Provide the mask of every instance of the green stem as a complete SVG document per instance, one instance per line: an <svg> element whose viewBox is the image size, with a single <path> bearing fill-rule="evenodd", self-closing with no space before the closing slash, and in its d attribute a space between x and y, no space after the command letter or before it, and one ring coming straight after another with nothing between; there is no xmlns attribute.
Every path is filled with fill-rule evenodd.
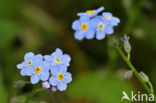
<svg viewBox="0 0 156 103"><path fill-rule="evenodd" d="M147 91L149 94L153 94L153 92L151 90L140 76L136 70L135 68L130 61L125 55L119 47L116 47L117 50L123 59L129 67L134 73L135 75L138 79L142 85Z"/></svg>
<svg viewBox="0 0 156 103"><path fill-rule="evenodd" d="M126 54L128 55L127 56L128 60L130 60L130 52Z"/></svg>
<svg viewBox="0 0 156 103"><path fill-rule="evenodd" d="M154 94L153 86L152 85L150 81L149 80L148 85L149 85L152 92Z"/></svg>

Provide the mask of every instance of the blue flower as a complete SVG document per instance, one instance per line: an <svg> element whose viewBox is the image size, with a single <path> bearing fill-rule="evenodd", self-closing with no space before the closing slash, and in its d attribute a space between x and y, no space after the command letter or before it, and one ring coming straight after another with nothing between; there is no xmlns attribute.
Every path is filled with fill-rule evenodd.
<svg viewBox="0 0 156 103"><path fill-rule="evenodd" d="M86 15L90 17L92 17L98 15L98 13L99 13L104 10L104 7L101 7L96 10L88 10L87 12L83 13L79 13L76 15L81 16L86 16Z"/></svg>
<svg viewBox="0 0 156 103"><path fill-rule="evenodd" d="M72 81L72 77L70 73L68 71L67 73L67 68L66 67L62 67L64 68L54 69L52 71L52 75L49 80L50 84L54 86L57 86L60 91L65 91L67 87L67 83L70 83Z"/></svg>
<svg viewBox="0 0 156 103"><path fill-rule="evenodd" d="M34 53L30 52L28 53L26 53L24 57L24 61L20 64L17 65L17 68L22 70L20 71L22 72L20 72L22 76L31 75L26 71L30 71L28 70L33 68L34 60L43 60L43 56L39 54L40 55L35 55Z"/></svg>
<svg viewBox="0 0 156 103"><path fill-rule="evenodd" d="M107 21L102 19L102 16L98 16L94 18L91 23L93 24L91 25L96 25L96 39L100 40L104 39L106 34L112 32L112 30L109 25Z"/></svg>
<svg viewBox="0 0 156 103"><path fill-rule="evenodd" d="M91 22L91 18L90 20L89 16L82 16L82 18L81 16L79 20L75 20L72 25L72 29L76 31L74 37L76 38L74 39L81 40L85 37L88 39L92 39L93 38L95 33L95 29L94 29L96 25L93 25Z"/></svg>
<svg viewBox="0 0 156 103"><path fill-rule="evenodd" d="M111 13L107 12L105 12L102 14L103 18L103 19L107 20L111 26L117 26L119 24L117 23L121 23L120 22L119 18L115 17L113 17Z"/></svg>
<svg viewBox="0 0 156 103"><path fill-rule="evenodd" d="M57 48L55 52L50 55L45 55L44 57L45 61L48 61L51 65L51 69L56 68L58 68L62 66L67 66L65 67L69 66L69 64L71 60L70 56L67 54L63 54L62 50L58 48Z"/></svg>
<svg viewBox="0 0 156 103"><path fill-rule="evenodd" d="M49 79L49 74L50 76L49 72L50 68L50 64L49 63L45 61L35 60L33 66L33 68L29 69L28 73L29 72L30 75L31 73L31 83L34 84L38 83L39 81L40 80L45 81Z"/></svg>

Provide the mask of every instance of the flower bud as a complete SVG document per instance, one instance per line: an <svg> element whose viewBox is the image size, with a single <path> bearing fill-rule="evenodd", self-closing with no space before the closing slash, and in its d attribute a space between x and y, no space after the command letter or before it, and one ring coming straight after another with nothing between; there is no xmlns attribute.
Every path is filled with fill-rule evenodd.
<svg viewBox="0 0 156 103"><path fill-rule="evenodd" d="M51 92L56 92L57 90L57 88L53 86L52 86L51 90L53 91Z"/></svg>
<svg viewBox="0 0 156 103"><path fill-rule="evenodd" d="M131 46L129 42L130 37L125 34L123 38L121 38L121 42L122 40L124 44L124 48L126 53L130 53L131 49Z"/></svg>
<svg viewBox="0 0 156 103"><path fill-rule="evenodd" d="M23 80L20 80L16 82L13 84L13 87L17 88L21 88L24 87L25 83Z"/></svg>
<svg viewBox="0 0 156 103"><path fill-rule="evenodd" d="M123 80L128 80L132 77L133 73L133 71L126 71L123 76Z"/></svg>
<svg viewBox="0 0 156 103"><path fill-rule="evenodd" d="M140 76L146 83L149 82L149 78L148 77L144 72L140 72L139 74Z"/></svg>
<svg viewBox="0 0 156 103"><path fill-rule="evenodd" d="M42 83L42 87L47 89L50 88L50 83L47 81L43 82Z"/></svg>

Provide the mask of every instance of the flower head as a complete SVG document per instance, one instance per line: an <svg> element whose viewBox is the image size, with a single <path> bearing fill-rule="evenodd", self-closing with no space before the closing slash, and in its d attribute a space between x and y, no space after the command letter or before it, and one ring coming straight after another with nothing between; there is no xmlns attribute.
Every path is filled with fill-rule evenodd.
<svg viewBox="0 0 156 103"><path fill-rule="evenodd" d="M69 55L67 54L63 54L62 50L58 48L57 48L54 53L53 53L50 55L45 55L44 57L45 61L49 62L51 65L51 69L56 68L60 68L58 67L65 66L65 67L69 66L71 59Z"/></svg>
<svg viewBox="0 0 156 103"><path fill-rule="evenodd" d="M81 16L79 20L75 20L72 25L73 30L75 30L76 31L74 37L76 38L74 39L80 40L84 39L86 37L88 39L92 39L94 37L95 31L95 26L97 25L93 25L90 18L87 16L82 16L82 18Z"/></svg>
<svg viewBox="0 0 156 103"><path fill-rule="evenodd" d="M96 39L100 40L104 39L106 34L114 32L112 30L114 29L110 28L110 24L109 26L107 21L102 19L102 16L98 16L96 17L93 19L92 18L92 23L91 21L92 25L96 25L96 30L95 28L96 32Z"/></svg>
<svg viewBox="0 0 156 103"><path fill-rule="evenodd" d="M50 64L48 62L44 61L36 61L38 60L34 61L33 68L29 69L29 71L28 71L31 77L31 83L34 84L38 83L40 79L41 80L44 81L48 80L50 73L49 75Z"/></svg>
<svg viewBox="0 0 156 103"><path fill-rule="evenodd" d="M43 60L43 56L39 54L40 55L35 55L34 53L30 52L28 53L26 53L24 57L24 61L20 64L17 65L17 68L20 69L21 69L21 75L23 76L27 75L31 75L26 71L30 71L28 70L33 68L33 65L35 60L42 61Z"/></svg>
<svg viewBox="0 0 156 103"><path fill-rule="evenodd" d="M50 77L49 81L52 86L57 86L60 91L65 91L67 87L67 83L70 83L72 81L72 77L70 73L68 71L67 73L67 68L66 67L62 67L64 68L54 69L50 72L52 72L52 76Z"/></svg>
<svg viewBox="0 0 156 103"><path fill-rule="evenodd" d="M104 10L104 7L101 7L95 10L89 10L83 13L79 13L76 15L81 16L87 16L92 17L98 15L98 13L99 13Z"/></svg>
<svg viewBox="0 0 156 103"><path fill-rule="evenodd" d="M119 18L115 17L114 18L110 12L105 12L102 14L103 18L103 19L107 20L110 25L113 26L117 26L119 24L117 23L121 23L120 22Z"/></svg>

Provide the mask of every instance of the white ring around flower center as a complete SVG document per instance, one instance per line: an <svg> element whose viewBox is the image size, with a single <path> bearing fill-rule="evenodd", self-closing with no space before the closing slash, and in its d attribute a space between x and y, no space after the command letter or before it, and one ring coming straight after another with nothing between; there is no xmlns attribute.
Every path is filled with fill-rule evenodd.
<svg viewBox="0 0 156 103"><path fill-rule="evenodd" d="M104 24L100 22L98 25L98 30L104 30L105 26Z"/></svg>
<svg viewBox="0 0 156 103"><path fill-rule="evenodd" d="M112 19L111 18L111 16L105 16L104 18L108 20Z"/></svg>
<svg viewBox="0 0 156 103"><path fill-rule="evenodd" d="M32 65L32 61L27 61L27 66L31 66Z"/></svg>

